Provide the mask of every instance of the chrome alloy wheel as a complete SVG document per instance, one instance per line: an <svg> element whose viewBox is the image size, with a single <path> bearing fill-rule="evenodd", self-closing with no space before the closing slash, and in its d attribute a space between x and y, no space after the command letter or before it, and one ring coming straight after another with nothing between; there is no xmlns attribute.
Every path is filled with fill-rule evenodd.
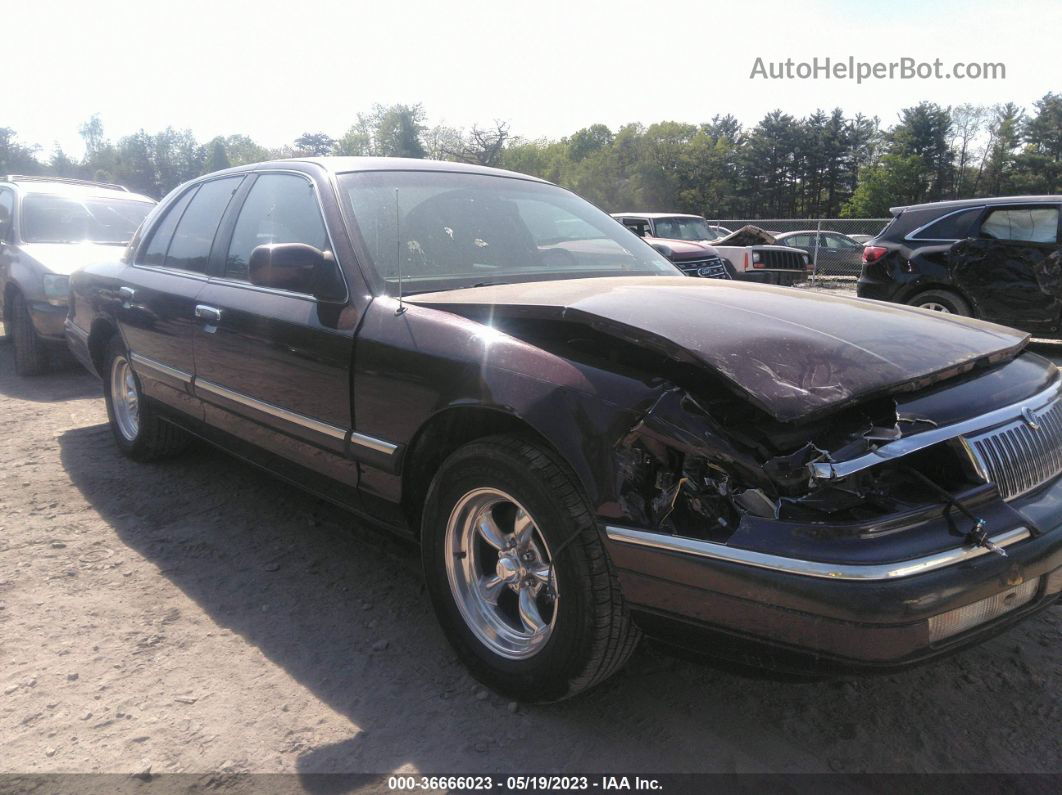
<svg viewBox="0 0 1062 795"><path fill-rule="evenodd" d="M552 632L557 616L559 599L548 546L530 514L510 495L494 488L479 488L466 493L456 504L448 520L445 539L445 562L451 592L467 626L491 651L507 659L516 660L532 657L544 647Z"/></svg>
<svg viewBox="0 0 1062 795"><path fill-rule="evenodd" d="M139 428L139 393L134 373L127 359L123 356L117 356L113 359L110 380L111 397L116 424L121 435L129 442L135 442Z"/></svg>
<svg viewBox="0 0 1062 795"><path fill-rule="evenodd" d="M919 308L945 313L951 313L951 310L946 306L938 302L931 301L919 304Z"/></svg>

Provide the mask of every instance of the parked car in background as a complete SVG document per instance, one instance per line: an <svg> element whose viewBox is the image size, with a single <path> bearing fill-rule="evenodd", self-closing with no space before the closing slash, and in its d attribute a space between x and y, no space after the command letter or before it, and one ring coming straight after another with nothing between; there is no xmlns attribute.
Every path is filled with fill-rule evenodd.
<svg viewBox="0 0 1062 795"><path fill-rule="evenodd" d="M772 233L779 244L802 249L810 255L814 266L819 270L834 273L850 272L854 274L858 273L862 264L863 244L842 233L830 231L803 230L783 233Z"/></svg>
<svg viewBox="0 0 1062 795"><path fill-rule="evenodd" d="M125 247L155 202L147 197L133 194L121 186L83 180L11 175L0 179L0 310L7 336L13 341L16 372L21 375L38 375L46 369L55 348L65 348L63 324L67 313L68 278L72 270L98 260L115 258L117 247Z"/></svg>
<svg viewBox="0 0 1062 795"><path fill-rule="evenodd" d="M848 235L851 239L861 244L862 245L873 239L876 235L872 234L855 233Z"/></svg>
<svg viewBox="0 0 1062 795"><path fill-rule="evenodd" d="M806 278L810 260L805 252L790 247L775 245L773 237L767 233L754 227L745 227L716 240L704 237L724 228L709 225L703 217L686 214L652 213L617 213L612 216L636 233L667 245L677 242L710 245L714 252L728 263L731 277L746 281L785 285L791 285Z"/></svg>
<svg viewBox="0 0 1062 795"><path fill-rule="evenodd" d="M78 358L100 375L117 448L137 461L175 454L195 434L386 527L419 541L430 600L452 646L477 677L512 697L535 702L565 698L606 679L629 657L643 629L690 645L711 631L740 644L768 644L771 660L806 654L817 663L876 668L915 663L983 639L1056 602L1062 586L1062 380L1053 364L1023 351L1028 335L988 323L802 291L783 291L724 280L690 279L591 205L559 187L522 175L463 164L386 158L313 158L243 166L202 177L172 192L146 220L121 260L90 266L74 275L67 335ZM997 442L1020 433L1024 450ZM431 638L410 640L424 654Z"/></svg>
<svg viewBox="0 0 1062 795"><path fill-rule="evenodd" d="M714 247L704 243L673 239L662 240L653 236L648 221L639 221L635 220L623 225L648 243L687 275L704 278L731 279L735 277L735 269L718 252Z"/></svg>
<svg viewBox="0 0 1062 795"><path fill-rule="evenodd" d="M1020 196L943 202L892 208L893 219L883 232L864 247L862 272L857 287L859 296L912 305L941 312L977 317L1029 331L1041 336L1059 337L1062 326L1062 252L1059 235L1062 196Z"/></svg>

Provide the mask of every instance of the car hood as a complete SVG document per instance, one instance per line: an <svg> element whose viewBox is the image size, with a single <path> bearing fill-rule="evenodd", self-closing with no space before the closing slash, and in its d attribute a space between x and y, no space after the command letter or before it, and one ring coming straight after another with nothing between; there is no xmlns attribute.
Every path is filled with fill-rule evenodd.
<svg viewBox="0 0 1062 795"><path fill-rule="evenodd" d="M687 241L672 239L659 238L647 236L643 239L650 243L657 243L665 245L671 250L673 261L680 261L701 259L718 254L710 244L702 242Z"/></svg>
<svg viewBox="0 0 1062 795"><path fill-rule="evenodd" d="M97 262L118 260L124 252L125 245L85 243L66 244L62 243L26 243L19 246L21 252L35 260L50 272L68 275L80 268Z"/></svg>
<svg viewBox="0 0 1062 795"><path fill-rule="evenodd" d="M1018 354L1028 341L1027 334L995 324L880 302L823 295L807 291L717 280L649 276L566 280L489 286L409 296L409 302L459 314L485 323L509 318L536 318L580 324L712 372L777 420L793 421L833 411L864 399L923 388L977 367L1009 360Z"/></svg>

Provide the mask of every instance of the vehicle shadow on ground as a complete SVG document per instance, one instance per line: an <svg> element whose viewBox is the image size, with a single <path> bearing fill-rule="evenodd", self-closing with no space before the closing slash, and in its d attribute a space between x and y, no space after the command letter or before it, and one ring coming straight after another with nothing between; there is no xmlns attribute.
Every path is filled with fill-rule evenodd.
<svg viewBox="0 0 1062 795"><path fill-rule="evenodd" d="M140 466L117 455L103 425L68 430L60 438L62 462L72 481L128 547L153 564L219 625L239 634L315 696L358 727L343 741L298 749L297 769L302 773L423 771L440 773L505 772L784 772L1050 769L1056 746L1050 722L1051 686L1029 661L1036 655L1057 667L1042 647L1055 642L1059 624L1055 610L974 651L916 671L864 680L784 682L746 676L642 647L622 673L583 697L556 705L516 707L494 694L477 698L476 685L448 647L435 622L423 585L415 548L359 525L352 517L219 452L197 446L179 460ZM344 783L307 776L307 789L329 790ZM997 734L1000 719L1007 719L1008 733Z"/></svg>
<svg viewBox="0 0 1062 795"><path fill-rule="evenodd" d="M56 402L102 396L100 382L65 352L60 351L48 372L38 376L28 377L17 376L15 370L13 345L9 342L0 342L0 395L33 402Z"/></svg>

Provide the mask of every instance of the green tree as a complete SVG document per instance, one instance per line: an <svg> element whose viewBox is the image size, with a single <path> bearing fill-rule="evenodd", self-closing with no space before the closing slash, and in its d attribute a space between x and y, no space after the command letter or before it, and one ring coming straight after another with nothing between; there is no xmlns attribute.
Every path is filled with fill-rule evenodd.
<svg viewBox="0 0 1062 795"><path fill-rule="evenodd" d="M208 153L204 168L204 173L211 173L229 168L231 164L228 158L224 139L220 137L215 137L208 146Z"/></svg>
<svg viewBox="0 0 1062 795"><path fill-rule="evenodd" d="M297 149L314 156L321 156L330 154L335 146L335 140L323 132L304 132L302 135L295 139L294 144Z"/></svg>

